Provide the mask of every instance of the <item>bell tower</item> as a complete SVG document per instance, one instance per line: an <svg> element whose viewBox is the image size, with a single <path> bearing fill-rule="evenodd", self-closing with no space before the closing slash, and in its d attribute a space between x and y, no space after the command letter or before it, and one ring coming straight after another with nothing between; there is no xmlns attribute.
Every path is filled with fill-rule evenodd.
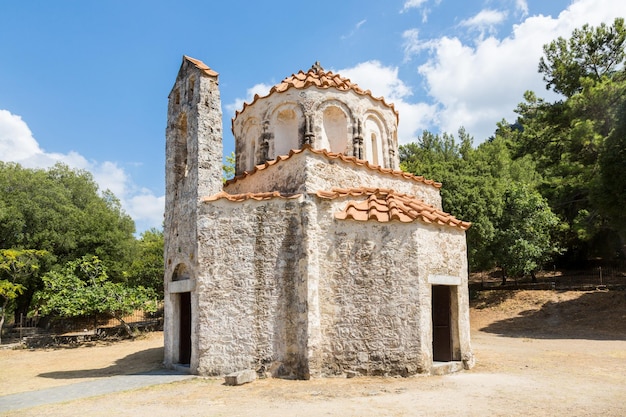
<svg viewBox="0 0 626 417"><path fill-rule="evenodd" d="M198 215L200 198L222 191L222 160L223 156L221 103L218 85L218 74L199 60L184 56L174 85L169 95L166 134L166 184L164 234L165 245L164 252L165 265L164 284L166 289L165 312L165 324L169 330L165 342L165 362L171 365L175 364L192 365L198 354L191 350L192 342L196 337L194 324L197 310L196 280L198 276Z"/></svg>

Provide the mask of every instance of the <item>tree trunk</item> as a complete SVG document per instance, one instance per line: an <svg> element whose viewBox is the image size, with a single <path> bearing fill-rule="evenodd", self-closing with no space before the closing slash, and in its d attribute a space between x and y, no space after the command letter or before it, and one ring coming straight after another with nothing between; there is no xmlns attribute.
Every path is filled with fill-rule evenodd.
<svg viewBox="0 0 626 417"><path fill-rule="evenodd" d="M506 285L507 281L506 280L507 276L506 275L506 271L504 267L501 268L502 276L502 280L501 284L502 286Z"/></svg>
<svg viewBox="0 0 626 417"><path fill-rule="evenodd" d="M533 283L537 283L537 278L534 270L532 271L531 272L531 282Z"/></svg>
<svg viewBox="0 0 626 417"><path fill-rule="evenodd" d="M5 320L5 316L6 308L8 304L8 298L6 298L2 306L2 313L0 317L0 345L2 342L2 331Z"/></svg>
<svg viewBox="0 0 626 417"><path fill-rule="evenodd" d="M626 230L620 230L618 231L618 235L620 242L620 246L621 252L624 257L626 257Z"/></svg>
<svg viewBox="0 0 626 417"><path fill-rule="evenodd" d="M130 326L124 321L121 315L115 315L115 317L124 327L129 337L133 338L134 339L135 337Z"/></svg>
<svg viewBox="0 0 626 417"><path fill-rule="evenodd" d="M26 290L20 295L15 299L15 305L16 307L14 313L14 320L16 324L20 321L20 317L22 316L26 317L28 314L31 302L34 294L34 290Z"/></svg>

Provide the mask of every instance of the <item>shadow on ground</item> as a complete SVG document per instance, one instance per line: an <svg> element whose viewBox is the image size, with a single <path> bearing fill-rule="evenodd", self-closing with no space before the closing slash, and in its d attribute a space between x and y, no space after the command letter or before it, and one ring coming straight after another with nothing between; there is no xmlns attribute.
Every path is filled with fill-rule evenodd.
<svg viewBox="0 0 626 417"><path fill-rule="evenodd" d="M95 378L102 377L108 377L116 375L126 375L142 373L159 369L162 367L163 355L163 347L157 347L148 349L131 354L119 359L112 365L104 368L94 369L84 369L43 373L38 375L45 378L62 379Z"/></svg>
<svg viewBox="0 0 626 417"><path fill-rule="evenodd" d="M622 291L602 292L582 292L580 297L571 300L555 302L549 301L535 309L529 309L522 311L516 316L494 322L480 329L485 332L510 337L552 339L568 338L573 339L606 340L626 340L626 292ZM497 305L510 298L510 294L496 294L493 301Z"/></svg>

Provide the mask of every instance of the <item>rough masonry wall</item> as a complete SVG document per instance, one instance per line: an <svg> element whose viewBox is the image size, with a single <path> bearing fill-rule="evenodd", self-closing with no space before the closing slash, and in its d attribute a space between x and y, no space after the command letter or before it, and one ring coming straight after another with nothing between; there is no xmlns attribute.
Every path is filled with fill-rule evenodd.
<svg viewBox="0 0 626 417"><path fill-rule="evenodd" d="M427 328L430 324L422 322L421 310L430 310L429 286L419 272L418 242L414 240L415 230L423 226L416 223L412 224L342 221L334 220L331 214L338 210L342 203L321 201L318 207L320 263L319 295L321 346L320 375L335 375L350 371L371 375L409 375L429 371Z"/></svg>
<svg viewBox="0 0 626 417"><path fill-rule="evenodd" d="M199 261L201 272L197 283L198 305L197 319L198 375L219 375L246 369L269 372L276 376L292 376L302 379L309 375L306 359L306 334L307 330L306 301L306 254L301 243L305 233L302 222L301 204L299 200L272 199L260 202L252 200L237 203L221 200L203 204L199 226Z"/></svg>
<svg viewBox="0 0 626 417"><path fill-rule="evenodd" d="M469 305L467 252L466 237L465 232L460 229L442 226L421 227L417 232L416 239L423 243L419 245L417 255L422 261L419 265L419 275L425 277L427 281L432 281L435 276L458 277L459 285L453 285L451 305L451 322L453 335L452 339L453 345L453 359L464 362L465 368L472 368L474 361L470 340ZM422 312L422 321L427 322L431 320L431 310ZM427 337L433 337L430 332ZM429 354L432 359L432 349Z"/></svg>
<svg viewBox="0 0 626 417"><path fill-rule="evenodd" d="M166 135L166 194L164 228L164 244L165 266L164 276L165 298L165 317L164 322L165 346L164 361L169 366L179 361L178 342L178 295L174 292L192 292L197 272L197 217L199 198L206 194L214 194L222 188L222 117L217 75L209 75L187 59L184 58L172 91L169 96ZM175 270L183 265L188 282L173 284L172 280ZM196 298L192 297L192 309L195 309Z"/></svg>
<svg viewBox="0 0 626 417"><path fill-rule="evenodd" d="M397 192L412 195L441 210L442 204L439 189L429 184L387 173L387 174L362 166L336 159L329 161L323 156L310 153L306 159L307 178L306 191L310 193L314 193L319 190L330 190L335 187L342 188L355 188L364 187L393 189Z"/></svg>
<svg viewBox="0 0 626 417"><path fill-rule="evenodd" d="M314 193L319 190L330 190L335 187L344 188L370 187L375 188L389 188L401 193L412 195L437 208L442 210L442 204L439 189L431 185L418 181L384 173L337 159L328 160L325 156L316 154L307 149L300 153L292 155L287 161L281 161L242 178L225 186L224 190L231 194L255 192L278 191L285 193Z"/></svg>
<svg viewBox="0 0 626 417"><path fill-rule="evenodd" d="M259 170L252 175L246 176L224 186L224 191L230 194L251 193L257 192L278 191L284 194L296 194L304 192L307 179L306 160L301 154L295 154L287 161L280 161L275 164Z"/></svg>

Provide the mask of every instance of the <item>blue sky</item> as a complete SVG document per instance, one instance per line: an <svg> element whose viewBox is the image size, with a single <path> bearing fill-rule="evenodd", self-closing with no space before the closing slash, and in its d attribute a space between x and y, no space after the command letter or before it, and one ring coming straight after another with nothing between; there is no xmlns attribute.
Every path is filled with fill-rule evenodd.
<svg viewBox="0 0 626 417"><path fill-rule="evenodd" d="M316 61L394 103L400 112L399 140L407 144L425 130L454 133L463 125L479 144L493 133L498 120L514 121L514 109L525 90L532 90L550 100L559 98L546 90L537 68L542 45L587 23L595 26L626 14L626 2L611 0L387 0L319 0L315 2L271 1L198 1L120 0L98 1L16 1L0 0L0 160L18 162L27 167L48 167L59 161L91 172L102 189L111 189L120 199L126 212L135 219L138 231L161 226L164 200L164 150L167 98L184 54L201 60L219 73L224 118L225 154L235 149L229 125L235 110L256 93L266 94L271 86L299 70L306 70Z"/></svg>

